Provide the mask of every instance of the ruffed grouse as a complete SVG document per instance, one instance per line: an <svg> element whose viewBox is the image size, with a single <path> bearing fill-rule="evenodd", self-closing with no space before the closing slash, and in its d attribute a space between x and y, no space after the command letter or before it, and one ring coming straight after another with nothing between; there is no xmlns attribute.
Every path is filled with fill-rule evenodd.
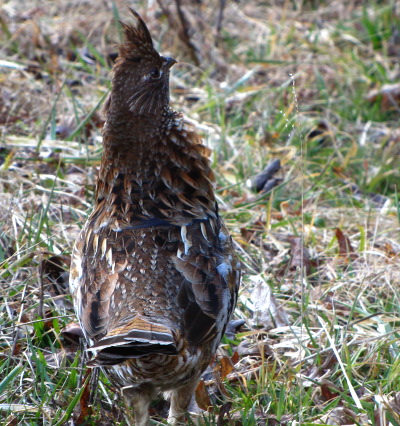
<svg viewBox="0 0 400 426"><path fill-rule="evenodd" d="M136 425L149 425L148 403L161 391L172 400L168 420L176 423L188 407L201 374L205 370L216 350L235 305L240 278L240 267L233 250L231 239L219 215L213 189L214 178L207 157L208 153L195 131L181 115L169 107L169 71L175 60L161 55L154 49L150 33L140 16L132 10L137 22L136 26L124 25L125 41L119 48L119 55L113 69L112 89L104 107L106 121L103 131L104 149L96 189L94 210L82 230L73 250L70 285L78 318L94 356L87 366L101 366L112 382L121 388L127 406L133 408Z"/></svg>

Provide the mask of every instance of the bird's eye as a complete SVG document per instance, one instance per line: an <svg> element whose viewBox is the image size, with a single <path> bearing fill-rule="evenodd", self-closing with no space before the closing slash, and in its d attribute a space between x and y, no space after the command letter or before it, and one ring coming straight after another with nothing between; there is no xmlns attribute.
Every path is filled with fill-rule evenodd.
<svg viewBox="0 0 400 426"><path fill-rule="evenodd" d="M161 73L159 69L160 68L153 68L151 72L150 73L151 78L155 79L159 79L161 77Z"/></svg>

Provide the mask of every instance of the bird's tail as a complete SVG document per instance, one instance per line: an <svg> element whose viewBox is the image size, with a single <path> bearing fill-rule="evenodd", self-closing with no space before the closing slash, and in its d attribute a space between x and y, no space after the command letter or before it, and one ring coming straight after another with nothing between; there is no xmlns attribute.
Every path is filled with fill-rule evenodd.
<svg viewBox="0 0 400 426"><path fill-rule="evenodd" d="M128 359L140 357L153 354L176 355L178 354L176 335L171 328L144 318L141 316L136 316L133 320L123 326L111 330L87 350L95 352L95 356L86 364L90 367L113 365L119 364Z"/></svg>

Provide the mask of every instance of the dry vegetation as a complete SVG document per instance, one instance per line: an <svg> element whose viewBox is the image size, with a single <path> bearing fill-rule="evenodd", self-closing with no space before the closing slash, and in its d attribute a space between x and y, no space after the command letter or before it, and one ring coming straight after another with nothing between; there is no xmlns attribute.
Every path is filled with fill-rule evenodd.
<svg viewBox="0 0 400 426"><path fill-rule="evenodd" d="M222 212L235 239L245 273L238 307L217 359L196 392L199 404L208 410L199 424L343 424L400 425L400 205L397 187L400 181L400 132L398 127L400 106L400 8L396 0L377 1L179 1L137 1L133 6L143 15L161 50L178 59L171 81L173 106L193 119L212 150ZM110 69L121 34L116 17L128 22L131 3L120 1L5 0L0 7L0 418L7 424L82 424L91 413L89 424L126 424L122 407L108 380L101 375L92 409L84 383L88 383L67 285L70 249L90 209L97 167L100 159L102 119L99 106L108 89ZM274 159L282 165L271 179L268 191L254 191L248 183ZM153 407L154 419L165 424L165 407L161 401Z"/></svg>

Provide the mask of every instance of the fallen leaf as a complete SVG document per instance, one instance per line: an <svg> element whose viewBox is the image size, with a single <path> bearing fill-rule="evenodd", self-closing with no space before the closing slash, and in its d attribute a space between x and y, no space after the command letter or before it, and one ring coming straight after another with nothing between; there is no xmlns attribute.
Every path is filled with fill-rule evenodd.
<svg viewBox="0 0 400 426"><path fill-rule="evenodd" d="M91 393L91 380L89 379L86 383L82 394L79 403L80 412L78 417L75 421L75 425L82 425L87 424L88 420L91 417L93 409L92 408L90 399ZM84 382L86 381L87 377L91 375L93 370L89 368L84 378Z"/></svg>
<svg viewBox="0 0 400 426"><path fill-rule="evenodd" d="M222 381L228 374L229 374L234 370L234 366L230 358L223 356L219 361L219 367L220 377Z"/></svg>
<svg viewBox="0 0 400 426"><path fill-rule="evenodd" d="M353 411L347 408L341 407L336 407L327 414L320 418L319 420L322 424L329 425L354 425L355 423L360 424L358 417ZM362 425L366 423L361 423Z"/></svg>
<svg viewBox="0 0 400 426"><path fill-rule="evenodd" d="M345 235L343 233L339 228L336 228L335 233L335 235L338 241L339 247L339 256L344 259L348 261L349 260L354 260L358 258L358 256L352 246L349 238Z"/></svg>
<svg viewBox="0 0 400 426"><path fill-rule="evenodd" d="M76 352L79 347L80 343L80 339L84 337L83 331L82 330L79 324L75 323L69 323L65 328L61 330L61 333L60 333L63 338L63 342L64 346L73 352Z"/></svg>
<svg viewBox="0 0 400 426"><path fill-rule="evenodd" d="M211 401L206 388L204 380L201 380L197 386L195 392L195 398L198 405L202 410L207 411L212 405Z"/></svg>
<svg viewBox="0 0 400 426"><path fill-rule="evenodd" d="M61 334L68 334L80 337L82 337L83 339L84 335L81 326L77 323L73 322L68 324L61 330Z"/></svg>
<svg viewBox="0 0 400 426"><path fill-rule="evenodd" d="M394 110L398 110L400 103L400 82L395 84L388 84L383 86L379 89L375 89L370 92L367 96L367 100L372 103L380 102L381 110L384 111Z"/></svg>
<svg viewBox="0 0 400 426"><path fill-rule="evenodd" d="M340 393L331 391L332 388L337 388L333 384L327 381L325 381L320 385L321 391L321 393L324 399L327 401L337 398L340 394Z"/></svg>
<svg viewBox="0 0 400 426"><path fill-rule="evenodd" d="M18 419L18 418L12 415L10 415L5 421L4 425L7 426L14 426L18 425L19 420Z"/></svg>
<svg viewBox="0 0 400 426"><path fill-rule="evenodd" d="M273 359L274 355L272 350L270 346L265 342L259 341L255 342L245 339L239 345L237 350L238 356L243 357L241 358L248 357L256 357L269 358Z"/></svg>
<svg viewBox="0 0 400 426"><path fill-rule="evenodd" d="M291 255L290 268L293 269L300 268L304 267L307 275L309 275L311 271L311 266L310 255L306 247L304 247L302 238L298 237L292 237L290 241L291 245L291 252L290 250Z"/></svg>
<svg viewBox="0 0 400 426"><path fill-rule="evenodd" d="M284 326L288 325L288 320L287 315L283 308L277 304L277 302L270 288L261 276L257 275L258 276L250 276L250 280L253 282L253 290L251 296L251 300L254 306L254 310L253 321L254 325L263 327L267 329Z"/></svg>
<svg viewBox="0 0 400 426"><path fill-rule="evenodd" d="M236 350L236 352L234 352L231 358L231 361L233 365L237 364L239 360L239 354Z"/></svg>

